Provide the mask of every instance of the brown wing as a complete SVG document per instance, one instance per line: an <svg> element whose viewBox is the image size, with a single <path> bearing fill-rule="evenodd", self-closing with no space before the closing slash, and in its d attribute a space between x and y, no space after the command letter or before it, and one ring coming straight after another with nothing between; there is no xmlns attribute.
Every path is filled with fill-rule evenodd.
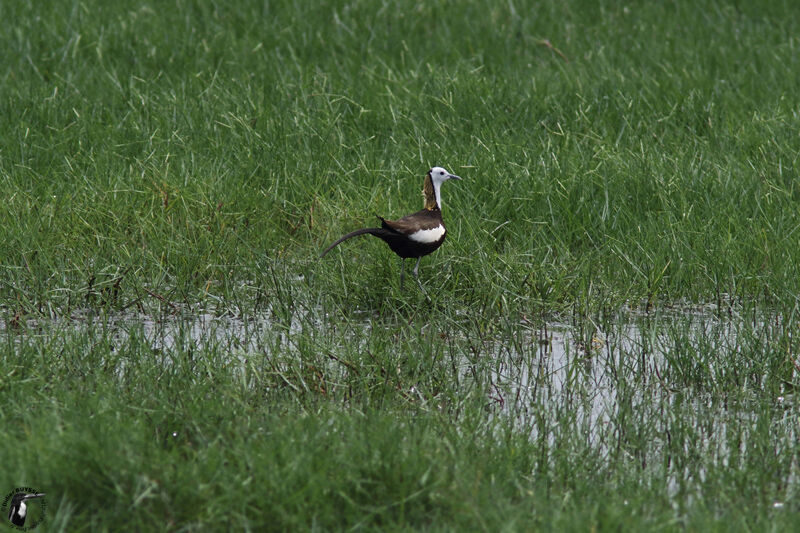
<svg viewBox="0 0 800 533"><path fill-rule="evenodd" d="M437 210L424 209L414 213L403 217L397 220L387 220L380 217L382 223L382 227L396 231L403 234L408 235L420 230L431 229L443 224L442 223L441 212Z"/></svg>

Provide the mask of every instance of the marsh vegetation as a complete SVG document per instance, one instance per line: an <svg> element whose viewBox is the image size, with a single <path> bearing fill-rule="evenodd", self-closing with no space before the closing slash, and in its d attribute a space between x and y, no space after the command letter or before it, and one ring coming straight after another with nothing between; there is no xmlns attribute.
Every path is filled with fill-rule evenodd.
<svg viewBox="0 0 800 533"><path fill-rule="evenodd" d="M0 177L5 199L0 206L0 464L0 487L34 486L47 493L50 530L358 529L609 530L788 530L798 527L798 363L800 86L800 9L791 1L598 4L594 2L213 2L176 0L168 3L16 2L3 4L1 88ZM378 240L349 241L318 262L319 251L343 233L421 208L421 177L436 164L465 178L444 195L448 240L419 266L426 296L412 283L399 287L399 260Z"/></svg>

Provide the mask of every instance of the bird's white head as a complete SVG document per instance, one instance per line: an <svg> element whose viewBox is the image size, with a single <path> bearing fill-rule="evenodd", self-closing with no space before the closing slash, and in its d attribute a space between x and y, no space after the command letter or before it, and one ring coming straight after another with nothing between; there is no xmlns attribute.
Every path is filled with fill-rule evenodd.
<svg viewBox="0 0 800 533"><path fill-rule="evenodd" d="M462 180L459 176L449 173L444 167L435 166L430 169L428 174L430 176L434 191L436 203L437 206L441 207L441 203L440 188L442 183L450 179L455 179Z"/></svg>

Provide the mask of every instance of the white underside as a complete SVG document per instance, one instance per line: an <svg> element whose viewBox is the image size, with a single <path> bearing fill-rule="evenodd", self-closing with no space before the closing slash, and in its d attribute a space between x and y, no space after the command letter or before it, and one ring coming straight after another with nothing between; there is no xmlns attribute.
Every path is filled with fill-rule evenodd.
<svg viewBox="0 0 800 533"><path fill-rule="evenodd" d="M419 230L408 237L413 241L427 244L439 241L445 233L445 227L441 225L431 229Z"/></svg>

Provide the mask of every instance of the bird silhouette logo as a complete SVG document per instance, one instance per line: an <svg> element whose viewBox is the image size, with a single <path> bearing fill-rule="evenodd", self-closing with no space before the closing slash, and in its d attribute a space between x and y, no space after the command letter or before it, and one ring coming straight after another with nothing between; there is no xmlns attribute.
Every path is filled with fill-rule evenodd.
<svg viewBox="0 0 800 533"><path fill-rule="evenodd" d="M8 494L3 501L3 511L7 513L8 522L17 529L28 531L35 528L44 521L46 502L44 499L45 494L29 487L18 487Z"/></svg>

